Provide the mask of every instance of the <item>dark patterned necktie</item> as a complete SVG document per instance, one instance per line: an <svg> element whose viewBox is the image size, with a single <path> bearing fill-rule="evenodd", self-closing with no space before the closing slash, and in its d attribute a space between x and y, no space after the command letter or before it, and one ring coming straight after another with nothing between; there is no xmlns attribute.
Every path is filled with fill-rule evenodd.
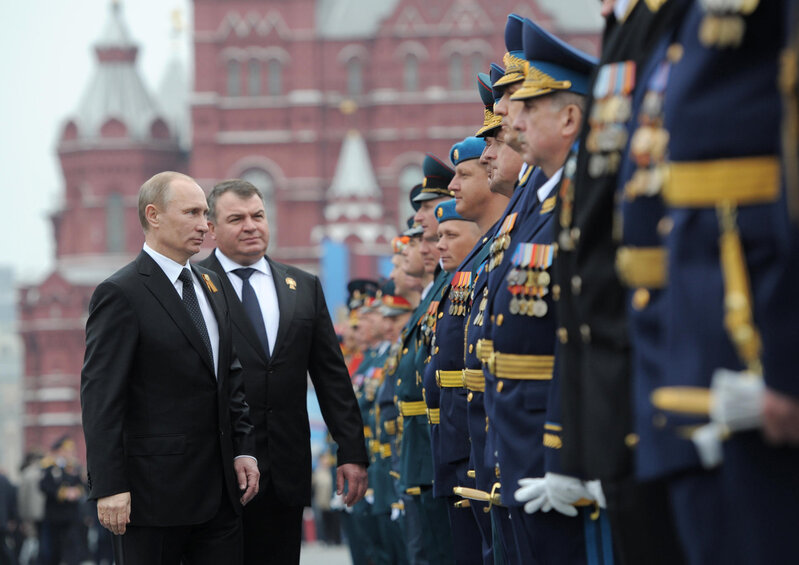
<svg viewBox="0 0 799 565"><path fill-rule="evenodd" d="M261 343L268 360L270 356L269 343L262 312L258 299L249 279L257 270L253 268L239 268L231 271L242 279L242 304L246 313L252 324Z"/></svg>
<svg viewBox="0 0 799 565"><path fill-rule="evenodd" d="M193 284L193 279L188 268L184 268L178 278L183 284L182 300L203 341L212 360L213 360L213 353L207 328L198 301Z"/></svg>

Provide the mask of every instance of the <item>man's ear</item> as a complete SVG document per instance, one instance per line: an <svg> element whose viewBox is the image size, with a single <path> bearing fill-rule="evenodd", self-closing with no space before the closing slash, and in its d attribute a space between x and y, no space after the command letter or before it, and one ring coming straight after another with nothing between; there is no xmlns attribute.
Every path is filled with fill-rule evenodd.
<svg viewBox="0 0 799 565"><path fill-rule="evenodd" d="M159 216L160 212L154 204L148 204L145 209L145 217L147 221L151 227L158 227L160 224L160 220Z"/></svg>
<svg viewBox="0 0 799 565"><path fill-rule="evenodd" d="M213 222L209 220L208 219L207 224L209 229L209 233L212 238L212 239L216 240L215 233L215 226Z"/></svg>
<svg viewBox="0 0 799 565"><path fill-rule="evenodd" d="M567 104L562 111L562 132L565 137L570 137L575 138L579 133L582 121L582 111L578 105L574 104Z"/></svg>

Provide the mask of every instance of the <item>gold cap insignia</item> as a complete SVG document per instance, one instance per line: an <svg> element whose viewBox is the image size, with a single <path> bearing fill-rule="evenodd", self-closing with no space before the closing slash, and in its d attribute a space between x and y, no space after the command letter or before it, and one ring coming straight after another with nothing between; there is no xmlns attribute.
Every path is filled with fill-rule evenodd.
<svg viewBox="0 0 799 565"><path fill-rule="evenodd" d="M443 210L442 208L438 208L437 211L437 217L441 218L443 215Z"/></svg>
<svg viewBox="0 0 799 565"><path fill-rule="evenodd" d="M292 290L296 290L296 285L297 285L296 281L292 278L290 277L286 277L285 282L289 287Z"/></svg>
<svg viewBox="0 0 799 565"><path fill-rule="evenodd" d="M454 160L457 161L459 158L459 150L456 148L453 153Z"/></svg>
<svg viewBox="0 0 799 565"><path fill-rule="evenodd" d="M423 188L426 188L427 186L427 179L426 176L423 180L422 185Z"/></svg>

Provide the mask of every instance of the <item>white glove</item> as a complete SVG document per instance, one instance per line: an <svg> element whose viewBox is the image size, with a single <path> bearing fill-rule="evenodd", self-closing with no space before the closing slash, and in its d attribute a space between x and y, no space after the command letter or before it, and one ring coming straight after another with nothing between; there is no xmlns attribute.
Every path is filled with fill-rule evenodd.
<svg viewBox="0 0 799 565"><path fill-rule="evenodd" d="M330 504L330 510L344 510L345 506L343 496L336 493L331 499Z"/></svg>
<svg viewBox="0 0 799 565"><path fill-rule="evenodd" d="M369 505L373 505L374 503L374 494L372 493L365 495L364 499Z"/></svg>
<svg viewBox="0 0 799 565"><path fill-rule="evenodd" d="M737 372L726 369L717 369L714 373L711 386L710 423L696 429L691 437L703 466L707 468L714 468L722 462L723 454L721 443L728 433L755 429L761 427L763 417L762 408L765 385L761 376L745 372Z"/></svg>
<svg viewBox="0 0 799 565"><path fill-rule="evenodd" d="M390 517L391 521L395 521L400 518L402 514L402 510L400 508L396 507L392 507Z"/></svg>
<svg viewBox="0 0 799 565"><path fill-rule="evenodd" d="M514 496L516 502L525 503L524 508L527 513L531 514L540 510L547 513L553 506L549 503L548 495L546 489L546 478L523 478L518 481L520 488L515 491Z"/></svg>
<svg viewBox="0 0 799 565"><path fill-rule="evenodd" d="M586 488L591 495L589 498L596 501L596 502L599 507L604 509L607 508L607 504L605 496L602 487L600 480L592 480L585 483Z"/></svg>
<svg viewBox="0 0 799 565"><path fill-rule="evenodd" d="M588 491L584 482L574 477L552 473L546 473L545 477L548 496L553 508L562 514L573 517L578 515L578 511L574 504L581 499L594 499L594 495Z"/></svg>

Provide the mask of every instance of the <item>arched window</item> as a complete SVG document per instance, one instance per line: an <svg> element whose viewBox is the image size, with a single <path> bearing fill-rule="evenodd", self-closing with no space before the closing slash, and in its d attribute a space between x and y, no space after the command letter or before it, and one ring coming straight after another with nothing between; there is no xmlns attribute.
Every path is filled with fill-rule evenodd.
<svg viewBox="0 0 799 565"><path fill-rule="evenodd" d="M275 185L272 176L264 170L259 168L250 168L243 172L239 177L254 185L261 192L263 199L269 228L270 238L269 247L274 248L277 243L277 233L279 228L277 218L277 210L275 198Z"/></svg>
<svg viewBox="0 0 799 565"><path fill-rule="evenodd" d="M282 63L277 59L270 59L268 65L268 93L272 96L277 96L281 95L283 90L282 81Z"/></svg>
<svg viewBox="0 0 799 565"><path fill-rule="evenodd" d="M481 53L476 52L471 55L470 61L471 65L471 77L476 77L479 72L485 72L488 70L483 67L484 63L484 59Z"/></svg>
<svg viewBox="0 0 799 565"><path fill-rule="evenodd" d="M450 56L449 67L449 88L452 90L463 90L463 59L461 53L454 53Z"/></svg>
<svg viewBox="0 0 799 565"><path fill-rule="evenodd" d="M256 59L250 59L248 62L248 78L247 82L248 88L247 94L251 96L259 96L261 93L261 62Z"/></svg>
<svg viewBox="0 0 799 565"><path fill-rule="evenodd" d="M125 251L125 218L123 196L119 193L111 193L106 200L106 251L110 253L120 253Z"/></svg>
<svg viewBox="0 0 799 565"><path fill-rule="evenodd" d="M412 92L417 91L419 87L418 66L418 60L416 56L412 54L408 54L405 58L404 67L404 73L403 77L404 81L404 87L405 91Z"/></svg>
<svg viewBox="0 0 799 565"><path fill-rule="evenodd" d="M227 64L227 94L230 96L239 96L241 93L241 66L238 60L230 60Z"/></svg>
<svg viewBox="0 0 799 565"><path fill-rule="evenodd" d="M399 203L398 210L399 215L398 222L400 227L404 227L407 218L416 213L410 203L409 194L413 187L423 181L423 172L421 167L417 165L409 165L402 169L398 178L399 196Z"/></svg>
<svg viewBox="0 0 799 565"><path fill-rule="evenodd" d="M350 96L356 96L362 94L363 90L362 65L361 61L356 58L351 58L347 64L347 91Z"/></svg>

